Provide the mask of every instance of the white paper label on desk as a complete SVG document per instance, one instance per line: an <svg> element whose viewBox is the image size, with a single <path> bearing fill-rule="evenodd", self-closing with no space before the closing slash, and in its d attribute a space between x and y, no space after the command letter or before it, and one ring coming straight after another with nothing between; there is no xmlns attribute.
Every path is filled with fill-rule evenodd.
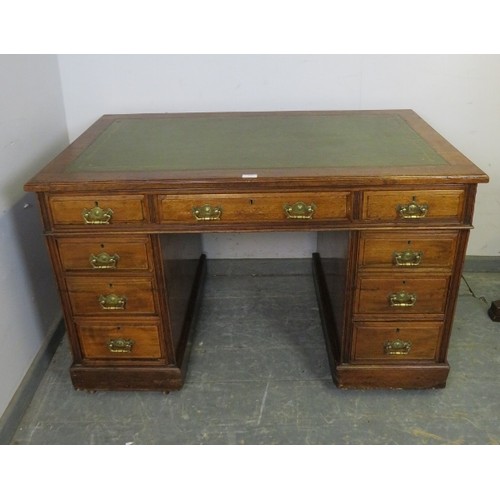
<svg viewBox="0 0 500 500"><path fill-rule="evenodd" d="M242 174L242 178L257 178L258 176L258 174Z"/></svg>

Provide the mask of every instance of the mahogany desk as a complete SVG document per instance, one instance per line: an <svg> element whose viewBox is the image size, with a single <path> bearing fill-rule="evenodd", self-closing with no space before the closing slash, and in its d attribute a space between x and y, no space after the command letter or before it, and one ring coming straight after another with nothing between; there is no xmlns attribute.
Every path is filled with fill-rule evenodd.
<svg viewBox="0 0 500 500"><path fill-rule="evenodd" d="M390 111L105 115L24 186L38 193L46 238L57 280L73 357L70 373L75 387L90 390L172 390L182 388L187 363L192 319L202 288L205 260L201 247L201 233L241 231L312 231L318 234L317 252L311 257L333 380L341 388L444 388L449 370L447 352L467 240L472 221L477 184L489 181L487 176L410 110Z"/></svg>

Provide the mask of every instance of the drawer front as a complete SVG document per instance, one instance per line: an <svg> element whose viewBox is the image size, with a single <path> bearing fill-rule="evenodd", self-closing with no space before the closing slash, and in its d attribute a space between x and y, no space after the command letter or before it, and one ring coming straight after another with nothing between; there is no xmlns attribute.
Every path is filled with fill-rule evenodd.
<svg viewBox="0 0 500 500"><path fill-rule="evenodd" d="M451 190L436 190L366 191L363 195L363 203L362 216L364 220L407 222L424 221L435 219L443 219L461 221L463 217L464 201L464 191L459 189Z"/></svg>
<svg viewBox="0 0 500 500"><path fill-rule="evenodd" d="M361 268L391 270L443 269L451 270L453 266L456 255L458 232L442 233L394 233L363 232L360 239L360 253L359 264Z"/></svg>
<svg viewBox="0 0 500 500"><path fill-rule="evenodd" d="M157 359L162 357L159 336L159 325L154 323L144 321L140 323L109 324L103 323L83 323L76 325L83 357L87 359L119 360L128 359Z"/></svg>
<svg viewBox="0 0 500 500"><path fill-rule="evenodd" d="M68 277L66 281L73 314L78 315L99 315L148 314L154 314L156 310L155 297L151 280L146 278L114 278Z"/></svg>
<svg viewBox="0 0 500 500"><path fill-rule="evenodd" d="M353 337L352 360L356 362L389 362L402 363L410 361L437 361L442 334L442 324L437 322L394 323L378 322L357 323L354 326Z"/></svg>
<svg viewBox="0 0 500 500"><path fill-rule="evenodd" d="M141 237L115 238L106 236L102 238L91 237L79 238L58 238L57 243L61 263L65 271L87 271L98 272L117 270L140 271L148 271L152 269L152 252L149 238Z"/></svg>
<svg viewBox="0 0 500 500"><path fill-rule="evenodd" d="M110 225L136 223L146 222L149 219L144 195L109 195L97 196L51 196L49 200L49 204L54 225L73 225L93 227L106 227Z"/></svg>
<svg viewBox="0 0 500 500"><path fill-rule="evenodd" d="M160 217L162 223L185 223L193 224L263 222L287 221L305 224L311 221L346 220L350 219L350 192L319 193L304 192L302 193L281 193L224 195L220 194L195 196L187 195L168 195L160 197Z"/></svg>
<svg viewBox="0 0 500 500"><path fill-rule="evenodd" d="M357 293L355 311L360 314L443 314L445 310L449 279L448 276L429 278L396 278L374 277L370 276L359 278L359 287Z"/></svg>

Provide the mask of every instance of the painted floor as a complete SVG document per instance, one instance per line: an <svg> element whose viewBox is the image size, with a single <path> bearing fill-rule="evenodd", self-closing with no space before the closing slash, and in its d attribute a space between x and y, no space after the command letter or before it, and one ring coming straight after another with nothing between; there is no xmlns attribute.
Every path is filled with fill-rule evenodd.
<svg viewBox="0 0 500 500"><path fill-rule="evenodd" d="M446 389L431 390L338 390L332 382L326 355L309 261L211 261L195 335L186 382L183 390L167 394L152 392L104 392L90 393L73 390L68 373L71 358L66 340L62 341L11 443L29 445L64 444L166 445L173 444L294 444L383 445L500 444L500 322L492 322L486 312L492 302L500 299L500 273L466 273L462 282L448 358L451 368Z"/></svg>

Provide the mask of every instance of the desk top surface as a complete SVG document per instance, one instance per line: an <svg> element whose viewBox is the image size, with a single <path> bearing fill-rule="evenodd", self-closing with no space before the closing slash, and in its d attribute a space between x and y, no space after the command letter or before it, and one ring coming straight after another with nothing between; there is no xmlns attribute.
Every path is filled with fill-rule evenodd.
<svg viewBox="0 0 500 500"><path fill-rule="evenodd" d="M99 120L25 186L29 190L48 190L48 184L92 182L129 182L141 180L145 182L176 181L194 182L212 179L252 181L261 178L317 179L336 177L346 180L351 177L376 176L407 178L460 176L468 178L468 182L486 182L487 176L413 112L409 110L391 111L293 112L251 113L105 115Z"/></svg>

